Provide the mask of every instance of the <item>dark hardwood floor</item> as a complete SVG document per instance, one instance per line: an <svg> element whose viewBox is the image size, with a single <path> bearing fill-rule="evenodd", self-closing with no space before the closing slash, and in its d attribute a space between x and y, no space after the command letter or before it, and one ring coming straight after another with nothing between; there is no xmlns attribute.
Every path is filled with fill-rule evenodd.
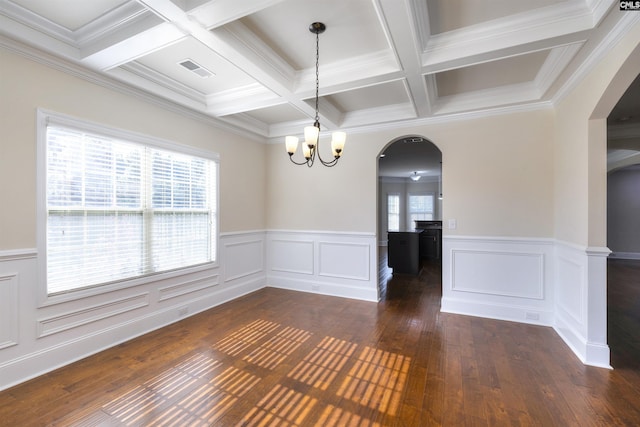
<svg viewBox="0 0 640 427"><path fill-rule="evenodd" d="M440 313L441 277L438 263L425 264L419 276L391 275L380 261L383 301L374 303L267 288L146 335L0 393L0 426L369 426L635 426L640 425L639 323L640 262L610 262L610 321L613 370L583 366L551 328Z"/></svg>

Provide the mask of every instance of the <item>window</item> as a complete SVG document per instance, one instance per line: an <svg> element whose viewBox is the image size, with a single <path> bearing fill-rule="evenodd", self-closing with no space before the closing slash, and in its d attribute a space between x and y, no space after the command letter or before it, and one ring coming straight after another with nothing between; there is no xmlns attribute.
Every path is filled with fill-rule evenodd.
<svg viewBox="0 0 640 427"><path fill-rule="evenodd" d="M388 220L387 231L399 231L400 215L400 196L397 194L387 194L387 212Z"/></svg>
<svg viewBox="0 0 640 427"><path fill-rule="evenodd" d="M193 150L162 142L87 125L66 119L47 116L39 146L39 154L45 170L44 208L44 252L46 256L46 273L47 293L52 294L135 278L161 272L214 262L216 257L217 199L217 159L208 152L208 157L193 154Z"/></svg>
<svg viewBox="0 0 640 427"><path fill-rule="evenodd" d="M434 211L434 195L429 194L427 195L409 195L409 214L410 224L414 225L416 220L432 220Z"/></svg>

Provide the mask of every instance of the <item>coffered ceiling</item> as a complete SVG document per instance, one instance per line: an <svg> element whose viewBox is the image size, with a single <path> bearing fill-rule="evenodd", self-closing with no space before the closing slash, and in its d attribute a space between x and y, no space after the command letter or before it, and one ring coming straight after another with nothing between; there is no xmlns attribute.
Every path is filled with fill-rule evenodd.
<svg viewBox="0 0 640 427"><path fill-rule="evenodd" d="M328 27L320 37L320 120L324 130L340 128L354 132L402 122L438 120L465 113L548 104L559 94L575 74L593 58L629 14L618 10L618 1L607 0L137 0L0 0L0 36L41 50L72 63L103 74L172 103L204 114L246 135L261 140L280 141L284 135L298 134L314 115L315 71L315 35L308 31L309 24L318 20Z"/></svg>

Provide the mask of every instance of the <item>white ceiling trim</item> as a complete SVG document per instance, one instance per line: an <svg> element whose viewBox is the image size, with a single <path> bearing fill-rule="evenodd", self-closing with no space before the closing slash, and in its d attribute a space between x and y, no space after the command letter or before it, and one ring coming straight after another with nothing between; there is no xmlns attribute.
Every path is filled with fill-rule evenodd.
<svg viewBox="0 0 640 427"><path fill-rule="evenodd" d="M449 69L502 58L526 52L552 48L584 40L585 36L579 33L593 29L593 16L586 7L576 8L577 2L568 2L517 15L431 36L422 52L422 62L423 72L439 72Z"/></svg>
<svg viewBox="0 0 640 427"><path fill-rule="evenodd" d="M575 56L582 47L584 43L576 43L565 46L552 49L533 81L538 90L539 94L539 98L543 97L562 72Z"/></svg>
<svg viewBox="0 0 640 427"><path fill-rule="evenodd" d="M420 117L431 114L431 103L427 86L419 71L421 66L420 58L417 53L420 49L420 40L416 39L415 33L421 38L423 33L428 32L428 17L426 9L426 0L420 2L414 1L401 3L410 8L420 8L421 16L427 16L427 22L422 21L418 23L410 16L417 16L404 7L399 9L397 0L387 0L381 3L382 9L379 14L387 35L389 43L398 58L399 65L405 72L408 94L414 109Z"/></svg>
<svg viewBox="0 0 640 427"><path fill-rule="evenodd" d="M403 104L398 104L380 107L359 110L346 113L344 118L343 125L347 127L358 127L372 122L381 123L392 121L405 120L413 119L417 117L415 109L411 103L401 103Z"/></svg>
<svg viewBox="0 0 640 427"><path fill-rule="evenodd" d="M226 121L201 113L201 106L186 106L182 103L161 97L146 89L126 83L115 78L92 70L56 56L47 53L4 36L0 34L0 47L28 59L108 89L139 99L167 110L241 136L259 142L265 142L266 132L253 132L242 127L231 125Z"/></svg>
<svg viewBox="0 0 640 427"><path fill-rule="evenodd" d="M135 28L136 34L129 36L126 32L117 34L119 42L108 42L104 48L88 47L84 47L80 50L83 56L82 61L86 65L99 70L107 71L137 59L141 57L176 43L185 38L186 34L176 26L170 23L164 23L157 25L154 20L146 19L144 24L148 25L148 29L141 32L139 28ZM103 45L104 41L99 44Z"/></svg>
<svg viewBox="0 0 640 427"><path fill-rule="evenodd" d="M112 75L117 75L123 78L132 78L131 74L137 76L141 79L138 84L144 84L144 81L148 81L158 85L154 88L156 93L160 93L170 98L170 93L174 93L194 101L200 106L207 106L205 94L177 81L146 66L138 62L130 62L113 71ZM130 73L130 75L125 74Z"/></svg>
<svg viewBox="0 0 640 427"><path fill-rule="evenodd" d="M561 102L585 77L603 58L609 51L614 46L638 23L640 23L640 13L625 13L621 15L609 15L601 30L606 31L605 35L597 40L590 40L585 42L585 46L596 44L584 54L586 57L579 61L577 66L566 68L563 74L569 74L565 79L561 78L552 85L558 87L551 100L555 104ZM582 49L576 57L583 53Z"/></svg>
<svg viewBox="0 0 640 427"><path fill-rule="evenodd" d="M209 30L219 27L282 2L284 0L254 0L249 2L234 0L219 0L212 2L207 2L196 8L181 8L188 12L188 16L192 19L196 20Z"/></svg>
<svg viewBox="0 0 640 427"><path fill-rule="evenodd" d="M541 96L537 85L533 82L520 83L459 94L439 97L435 103L434 108L434 114L449 114L464 111L491 108L493 106L500 105L505 106L539 100Z"/></svg>
<svg viewBox="0 0 640 427"><path fill-rule="evenodd" d="M211 114L218 116L233 114L286 104L286 102L267 88L257 83L255 83L236 89L232 89L211 94L206 97L207 109Z"/></svg>

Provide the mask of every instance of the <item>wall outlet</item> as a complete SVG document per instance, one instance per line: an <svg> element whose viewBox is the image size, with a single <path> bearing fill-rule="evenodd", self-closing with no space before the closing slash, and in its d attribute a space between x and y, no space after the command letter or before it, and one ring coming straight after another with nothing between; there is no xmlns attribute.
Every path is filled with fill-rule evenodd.
<svg viewBox="0 0 640 427"><path fill-rule="evenodd" d="M526 312L525 317L528 320L536 320L536 321L540 319L540 317L539 313L530 312Z"/></svg>
<svg viewBox="0 0 640 427"><path fill-rule="evenodd" d="M320 290L320 286L315 284L311 285L312 292L313 291L318 291Z"/></svg>
<svg viewBox="0 0 640 427"><path fill-rule="evenodd" d="M187 315L188 313L188 307L186 306L178 309L178 315L181 317L183 317Z"/></svg>
<svg viewBox="0 0 640 427"><path fill-rule="evenodd" d="M455 219L449 219L448 222L448 228L453 230L457 228L457 220Z"/></svg>

